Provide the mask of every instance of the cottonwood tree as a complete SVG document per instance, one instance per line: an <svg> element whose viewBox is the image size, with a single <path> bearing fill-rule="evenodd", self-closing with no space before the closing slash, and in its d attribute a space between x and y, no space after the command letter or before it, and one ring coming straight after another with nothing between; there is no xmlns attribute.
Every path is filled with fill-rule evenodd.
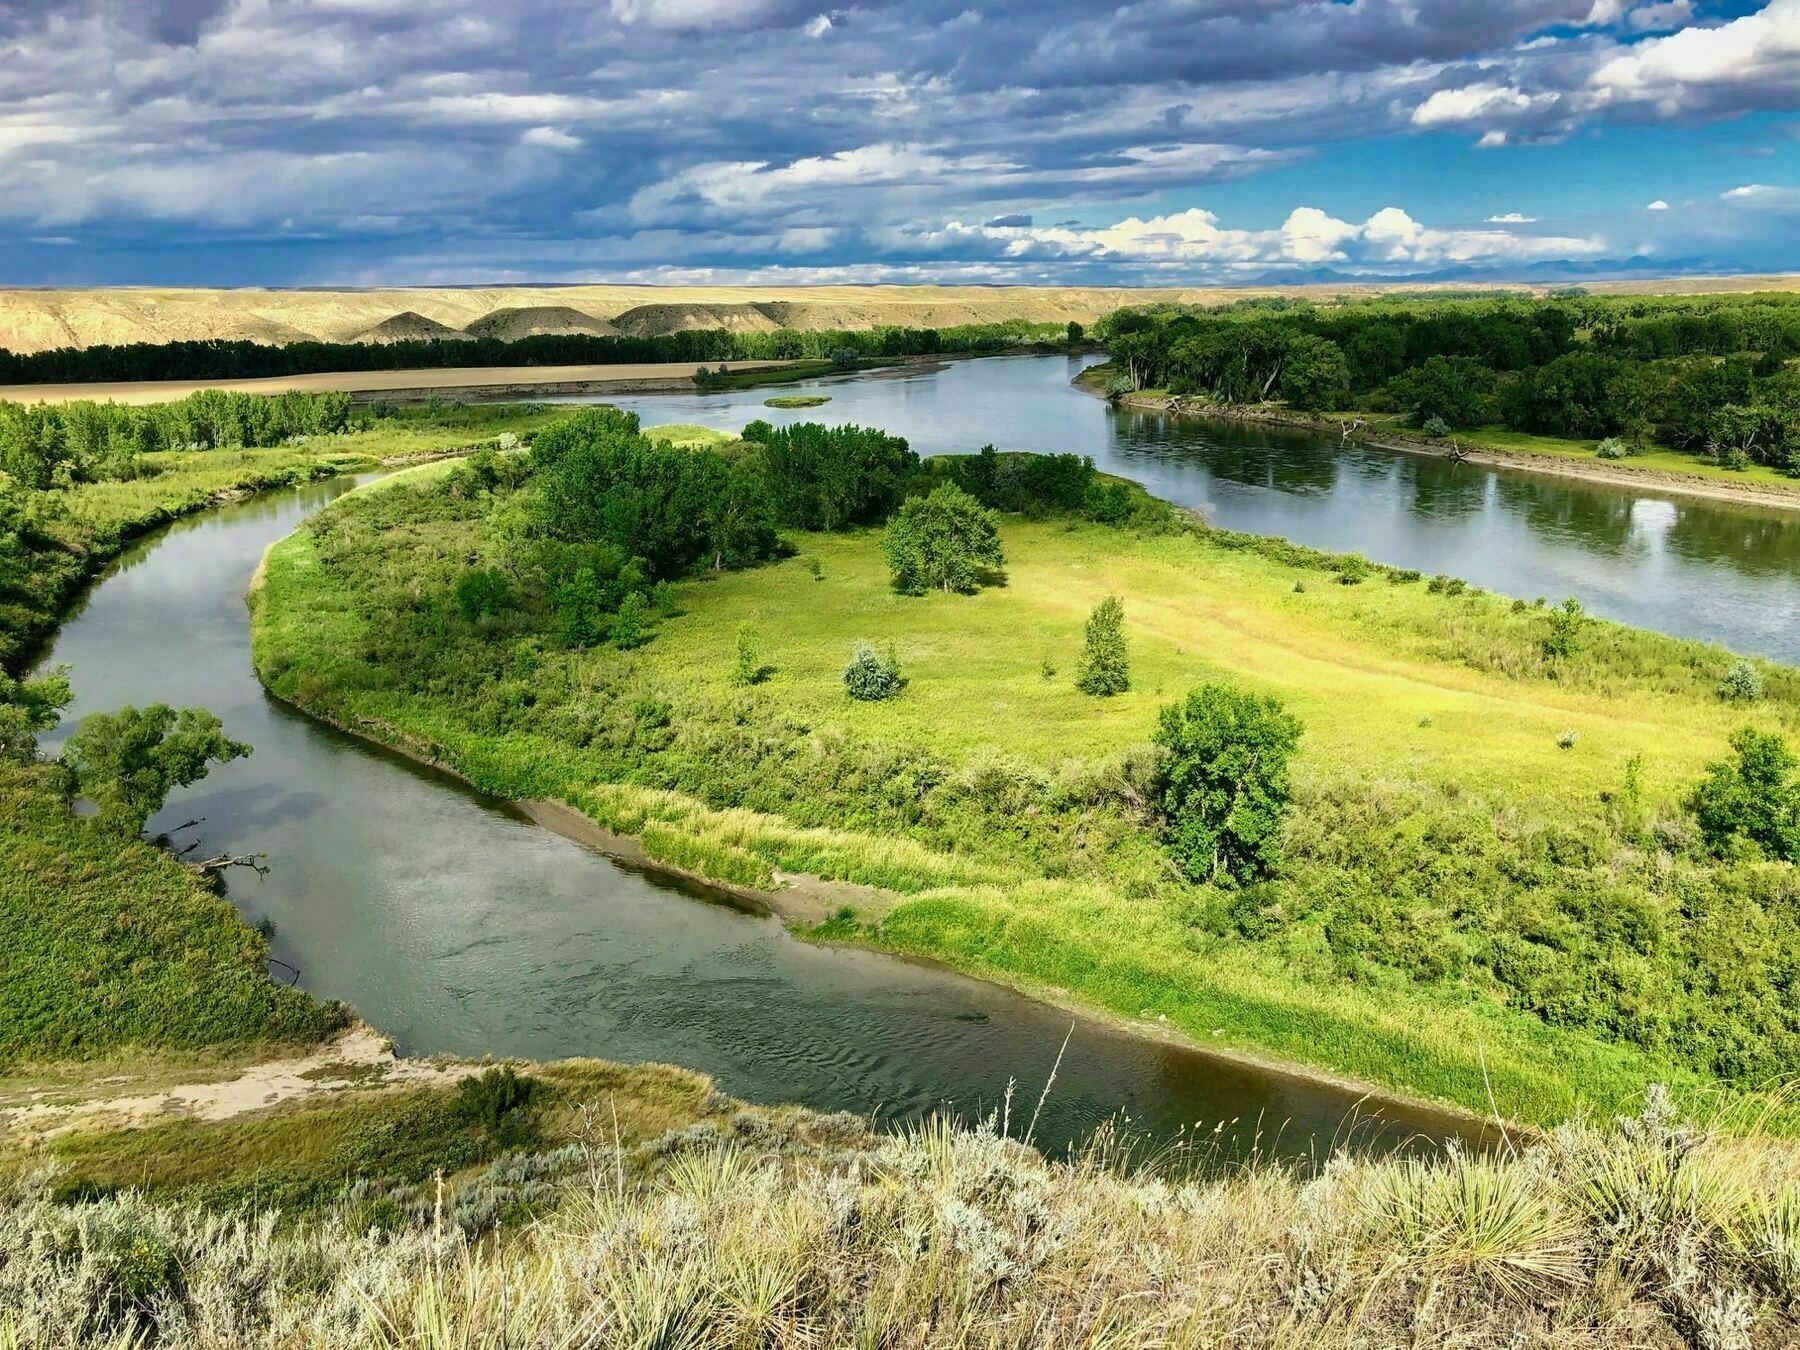
<svg viewBox="0 0 1800 1350"><path fill-rule="evenodd" d="M996 515L954 484L942 484L925 497L906 500L890 521L883 536L883 550L891 569L894 588L904 594L919 595L931 589L969 594L977 589L982 568L997 568L1004 563Z"/></svg>
<svg viewBox="0 0 1800 1350"><path fill-rule="evenodd" d="M1156 787L1167 847L1182 872L1192 881L1243 885L1271 874L1280 863L1280 826L1289 801L1288 765L1303 727L1275 698L1261 698L1215 682L1190 691L1185 700L1162 708L1154 741L1165 752Z"/></svg>
<svg viewBox="0 0 1800 1350"><path fill-rule="evenodd" d="M37 734L55 727L62 711L72 699L67 666L60 666L36 680L18 682L0 671L0 762L22 764L34 763L38 754Z"/></svg>
<svg viewBox="0 0 1800 1350"><path fill-rule="evenodd" d="M213 764L222 764L251 754L251 746L225 737L219 717L204 709L188 708L177 711L159 703L140 709L127 706L114 713L89 715L65 746L61 760L73 773L77 792L94 804L101 825L125 833L138 834L174 788L187 786L204 778Z"/></svg>

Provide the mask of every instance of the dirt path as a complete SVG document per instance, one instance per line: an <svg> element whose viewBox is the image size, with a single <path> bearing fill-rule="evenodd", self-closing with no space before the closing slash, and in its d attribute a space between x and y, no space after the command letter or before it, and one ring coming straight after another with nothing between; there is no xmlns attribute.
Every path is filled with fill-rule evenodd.
<svg viewBox="0 0 1800 1350"><path fill-rule="evenodd" d="M370 1027L359 1024L306 1055L251 1064L234 1077L173 1085L152 1093L88 1099L74 1104L30 1103L0 1110L0 1141L17 1142L51 1137L74 1130L137 1128L181 1118L217 1121L288 1102L357 1089L457 1082L485 1071L485 1064L448 1060L404 1059L395 1055L389 1043Z"/></svg>
<svg viewBox="0 0 1800 1350"><path fill-rule="evenodd" d="M330 373L249 379L26 385L0 387L0 401L58 404L79 400L141 405L178 400L202 389L220 389L259 394L294 392L343 392L353 394L377 394L400 400L450 392L463 396L495 399L658 391L693 388L694 363L644 363L638 364L402 370ZM793 364L785 361L723 362L731 371L774 369Z"/></svg>

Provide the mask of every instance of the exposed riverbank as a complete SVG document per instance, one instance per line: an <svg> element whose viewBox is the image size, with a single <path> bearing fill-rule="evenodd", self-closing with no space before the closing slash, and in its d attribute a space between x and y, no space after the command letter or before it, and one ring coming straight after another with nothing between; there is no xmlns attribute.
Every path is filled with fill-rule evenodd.
<svg viewBox="0 0 1800 1350"><path fill-rule="evenodd" d="M1444 439L1428 437L1384 420L1372 422L1353 413L1307 414L1276 405L1220 404L1201 397L1148 392L1109 399L1105 389L1107 367L1096 365L1071 381L1074 388L1127 409L1181 418L1293 430L1390 451L1580 480L1601 486L1680 495L1765 508L1800 511L1800 481L1779 480L1770 475L1754 481L1734 481L1726 469L1687 472L1659 467L1636 467L1629 462L1582 459L1568 453L1496 447L1482 444L1479 432Z"/></svg>

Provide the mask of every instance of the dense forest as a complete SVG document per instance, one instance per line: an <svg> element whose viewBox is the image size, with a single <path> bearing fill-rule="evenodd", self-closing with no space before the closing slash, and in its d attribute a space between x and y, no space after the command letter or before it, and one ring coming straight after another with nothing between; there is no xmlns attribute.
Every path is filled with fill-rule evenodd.
<svg viewBox="0 0 1800 1350"><path fill-rule="evenodd" d="M304 342L275 346L244 340L212 340L62 348L31 354L0 351L0 385L162 380L207 380L292 376L322 373L405 369L716 362L737 360L864 359L998 351L1023 344L1063 339L1069 331L1062 325L1018 321L933 329L884 326L863 330L733 332L721 329L684 331L645 337L577 335L528 337L510 342L489 338L460 341L403 341L388 344Z"/></svg>
<svg viewBox="0 0 1800 1350"><path fill-rule="evenodd" d="M1558 437L1613 440L1606 453L1621 456L1655 442L1741 468L1755 462L1800 475L1800 372L1788 364L1800 351L1800 295L1604 298L1575 294L1546 299L1414 300L1400 298L1322 306L1282 299L1248 300L1217 308L1160 307L1117 311L1095 329L1122 370L1119 391L1155 388L1238 405L1280 399L1300 411L1396 412L1434 435L1485 426Z"/></svg>

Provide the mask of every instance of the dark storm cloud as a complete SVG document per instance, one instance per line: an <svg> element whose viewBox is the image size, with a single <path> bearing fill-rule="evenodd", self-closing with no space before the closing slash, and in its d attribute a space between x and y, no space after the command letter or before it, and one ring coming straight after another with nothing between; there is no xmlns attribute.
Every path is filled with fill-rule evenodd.
<svg viewBox="0 0 1800 1350"><path fill-rule="evenodd" d="M1173 238L1191 256L1353 259L1365 236L1407 257L1506 247L1497 232L1389 234L1323 216L1257 235L1189 217L1137 231L1031 223L1089 210L1091 219L1164 221L1167 195L1293 163L1332 141L1437 130L1495 143L1559 136L1597 118L1713 117L1793 100L1791 46L1800 0L1771 0L1765 11L1709 19L1676 0L1137 0L1102 8L1082 0L923 0L831 6L807 0L295 0L0 0L0 228L22 238L104 236L155 251L182 239L248 240L270 257L289 246L316 273L321 259L406 258L414 269L559 274L683 264L727 268L953 265L1012 275L1035 258L1106 270L1153 258Z"/></svg>

